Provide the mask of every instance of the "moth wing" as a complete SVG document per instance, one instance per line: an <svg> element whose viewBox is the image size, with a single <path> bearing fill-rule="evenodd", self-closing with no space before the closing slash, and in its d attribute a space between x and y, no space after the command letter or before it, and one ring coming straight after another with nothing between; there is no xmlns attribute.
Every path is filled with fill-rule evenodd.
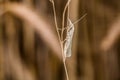
<svg viewBox="0 0 120 80"><path fill-rule="evenodd" d="M66 57L71 57L72 53L72 49L71 51L72 47L72 43L71 42L68 48L66 53Z"/></svg>
<svg viewBox="0 0 120 80"><path fill-rule="evenodd" d="M68 17L68 27L66 39L67 39L65 43L64 49L64 53L65 57L70 57L72 54L72 49L71 51L72 47L72 41L74 30L74 26L70 19Z"/></svg>

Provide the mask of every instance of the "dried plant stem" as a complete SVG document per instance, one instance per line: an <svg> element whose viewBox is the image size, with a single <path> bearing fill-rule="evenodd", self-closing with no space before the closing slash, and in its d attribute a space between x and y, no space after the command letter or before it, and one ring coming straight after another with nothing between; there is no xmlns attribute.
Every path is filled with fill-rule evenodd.
<svg viewBox="0 0 120 80"><path fill-rule="evenodd" d="M64 62L65 73L66 71L66 76L67 80L71 80L69 78L68 71L66 66L66 62L64 60L63 64Z"/></svg>
<svg viewBox="0 0 120 80"><path fill-rule="evenodd" d="M69 16L69 4L71 0L68 0L67 4L66 4L63 12L62 21L62 27L61 36L61 40L63 40L63 36L65 24L65 15L68 7L68 18Z"/></svg>
<svg viewBox="0 0 120 80"><path fill-rule="evenodd" d="M55 25L57 33L59 40L62 52L62 55L64 67L66 75L67 80L69 80L68 72L67 69L65 61L64 51L63 40L63 36L64 26L63 24L62 27L61 37L60 38L60 34L58 30L59 30L58 27L57 18L56 14L55 5L53 0L50 0L50 2L51 2L53 7L54 17ZM67 4L66 6L63 14L63 23L64 25L64 20L65 14L67 8Z"/></svg>
<svg viewBox="0 0 120 80"><path fill-rule="evenodd" d="M53 8L54 18L56 30L58 35L59 41L61 41L61 40L58 27L57 19L56 12L55 5L53 0L49 1L52 3Z"/></svg>
<svg viewBox="0 0 120 80"><path fill-rule="evenodd" d="M63 61L66 61L64 60L65 58L63 52L63 41L62 43L61 39L58 29L59 31L58 26L56 14L55 5L53 0L51 2L53 6L53 10L54 14L55 25L57 33L59 40L62 52Z"/></svg>

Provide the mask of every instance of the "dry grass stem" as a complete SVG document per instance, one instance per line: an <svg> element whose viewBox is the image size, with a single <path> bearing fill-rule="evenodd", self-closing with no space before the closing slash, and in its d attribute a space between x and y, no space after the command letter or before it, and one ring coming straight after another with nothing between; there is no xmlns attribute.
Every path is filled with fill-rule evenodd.
<svg viewBox="0 0 120 80"><path fill-rule="evenodd" d="M69 6L70 0L68 0L67 4L65 6L63 13L62 26L61 33L61 37L59 32L58 29L59 31L58 27L56 15L55 5L53 0L50 0L51 4L52 2L53 7L54 17L56 29L58 35L60 46L61 44L61 48L62 54L63 62L65 70L67 80L69 80L69 79L68 73L65 61L66 59L64 52L64 46L63 41L64 43L63 34L64 30L65 16L66 11L68 6Z"/></svg>

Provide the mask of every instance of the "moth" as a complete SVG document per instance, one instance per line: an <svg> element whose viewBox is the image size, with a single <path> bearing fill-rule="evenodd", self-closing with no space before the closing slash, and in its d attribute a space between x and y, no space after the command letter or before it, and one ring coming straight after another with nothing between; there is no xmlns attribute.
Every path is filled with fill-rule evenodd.
<svg viewBox="0 0 120 80"><path fill-rule="evenodd" d="M66 37L64 41L63 42L65 41L63 48L63 53L65 58L68 57L70 57L72 53L72 49L71 51L72 46L72 42L74 31L74 24L75 24L85 17L87 14L84 15L79 19L73 23L72 22L69 17L69 13L68 15L67 24L66 32L67 30L66 35ZM53 5L54 17L56 28L57 29L58 29L58 25L56 17L56 12L54 2L53 0L49 0L52 4ZM65 13L64 13L68 7L68 14L69 12L69 4L71 0L68 0L68 1L64 9L63 16L64 16L63 19L63 23L66 23L64 21ZM61 30L60 28L59 30ZM61 36L63 36L62 34ZM63 24L63 26L64 26L64 25ZM58 33L59 35L59 32ZM62 41L62 40L61 39L61 41Z"/></svg>
<svg viewBox="0 0 120 80"><path fill-rule="evenodd" d="M68 17L68 27L66 37L65 39L64 52L65 57L70 57L72 52L71 50L72 46L72 42L74 31L74 25Z"/></svg>
<svg viewBox="0 0 120 80"><path fill-rule="evenodd" d="M83 19L87 14L84 14L82 17L73 23L71 22L70 18L68 18L67 23L68 24L67 27L68 25L67 32L65 40L64 49L64 53L65 57L70 57L72 54L72 41L74 33L74 24L75 24Z"/></svg>

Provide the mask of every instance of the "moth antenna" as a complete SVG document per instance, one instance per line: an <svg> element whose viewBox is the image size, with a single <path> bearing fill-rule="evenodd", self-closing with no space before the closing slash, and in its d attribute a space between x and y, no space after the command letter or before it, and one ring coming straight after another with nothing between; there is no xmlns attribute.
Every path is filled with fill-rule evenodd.
<svg viewBox="0 0 120 80"><path fill-rule="evenodd" d="M87 16L87 14L86 12L83 16L74 22L73 21L73 25L77 23L83 19L83 18Z"/></svg>
<svg viewBox="0 0 120 80"><path fill-rule="evenodd" d="M67 4L66 4L63 12L62 23L63 28L64 27L65 19L65 15L66 11L69 6L69 4L71 0L68 0ZM69 13L69 12L68 11L68 13ZM68 14L68 16L69 16L69 15Z"/></svg>

